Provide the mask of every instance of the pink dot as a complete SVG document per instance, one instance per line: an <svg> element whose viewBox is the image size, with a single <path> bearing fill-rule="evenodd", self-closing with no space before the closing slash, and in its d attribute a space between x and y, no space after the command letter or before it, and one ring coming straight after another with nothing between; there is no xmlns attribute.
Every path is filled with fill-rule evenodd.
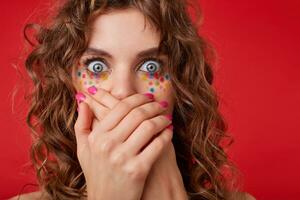
<svg viewBox="0 0 300 200"><path fill-rule="evenodd" d="M93 95L96 94L97 90L98 89L94 86L92 86L88 88L88 92Z"/></svg>

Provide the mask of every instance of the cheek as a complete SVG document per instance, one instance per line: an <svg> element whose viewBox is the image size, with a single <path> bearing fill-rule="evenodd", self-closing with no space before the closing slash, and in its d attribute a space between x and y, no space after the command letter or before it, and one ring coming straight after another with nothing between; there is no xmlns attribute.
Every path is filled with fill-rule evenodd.
<svg viewBox="0 0 300 200"><path fill-rule="evenodd" d="M148 74L144 73L140 75L140 78L146 88L147 92L149 92L153 94L157 97L163 97L167 95L169 95L171 83L169 74L167 74L161 75L157 73L151 74L150 73Z"/></svg>
<svg viewBox="0 0 300 200"><path fill-rule="evenodd" d="M88 71L83 67L79 67L76 73L76 79L78 84L81 89L86 89L92 86L98 85L99 84L104 81L108 79L109 73L104 72L100 74L94 74Z"/></svg>

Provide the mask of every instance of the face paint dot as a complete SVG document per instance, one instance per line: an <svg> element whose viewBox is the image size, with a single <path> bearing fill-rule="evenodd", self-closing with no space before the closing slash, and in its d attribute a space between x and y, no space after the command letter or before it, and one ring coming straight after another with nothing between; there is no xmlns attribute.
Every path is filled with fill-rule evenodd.
<svg viewBox="0 0 300 200"><path fill-rule="evenodd" d="M149 85L153 85L153 82L151 81L150 80Z"/></svg>
<svg viewBox="0 0 300 200"><path fill-rule="evenodd" d="M155 83L155 86L158 86L159 84L159 82L157 80Z"/></svg>
<svg viewBox="0 0 300 200"><path fill-rule="evenodd" d="M169 74L166 74L165 77L166 80L169 80L170 76L169 78Z"/></svg>
<svg viewBox="0 0 300 200"><path fill-rule="evenodd" d="M164 80L164 78L162 76L160 79L160 82L163 82Z"/></svg>
<svg viewBox="0 0 300 200"><path fill-rule="evenodd" d="M159 75L157 71L154 75L157 80L159 77Z"/></svg>
<svg viewBox="0 0 300 200"><path fill-rule="evenodd" d="M88 84L86 83L88 82L84 81L84 85Z"/></svg>
<svg viewBox="0 0 300 200"><path fill-rule="evenodd" d="M108 75L106 74L102 74L101 77L102 80L106 80L108 77Z"/></svg>
<svg viewBox="0 0 300 200"><path fill-rule="evenodd" d="M81 72L80 71L77 73L78 77L82 76L81 75Z"/></svg>
<svg viewBox="0 0 300 200"><path fill-rule="evenodd" d="M154 88L150 88L150 92L154 93L153 92L156 90Z"/></svg>
<svg viewBox="0 0 300 200"><path fill-rule="evenodd" d="M153 75L154 74L150 73L148 74L148 78L153 79Z"/></svg>
<svg viewBox="0 0 300 200"><path fill-rule="evenodd" d="M82 78L86 78L86 74L82 74Z"/></svg>
<svg viewBox="0 0 300 200"><path fill-rule="evenodd" d="M147 75L143 74L145 75L142 75L141 79L142 77L142 80L146 81L147 79Z"/></svg>

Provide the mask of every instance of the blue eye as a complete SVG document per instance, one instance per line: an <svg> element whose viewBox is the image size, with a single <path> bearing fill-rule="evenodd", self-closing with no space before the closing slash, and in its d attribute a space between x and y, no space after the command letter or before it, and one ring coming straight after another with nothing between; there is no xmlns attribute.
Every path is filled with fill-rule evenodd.
<svg viewBox="0 0 300 200"><path fill-rule="evenodd" d="M150 73L154 73L158 71L160 70L158 69L162 66L159 66L162 64L158 61L147 61L143 63L140 69L142 70L140 71L144 71Z"/></svg>
<svg viewBox="0 0 300 200"><path fill-rule="evenodd" d="M97 60L87 60L86 65L89 71L90 71L97 74L103 72L106 67L107 69L107 67L104 62Z"/></svg>

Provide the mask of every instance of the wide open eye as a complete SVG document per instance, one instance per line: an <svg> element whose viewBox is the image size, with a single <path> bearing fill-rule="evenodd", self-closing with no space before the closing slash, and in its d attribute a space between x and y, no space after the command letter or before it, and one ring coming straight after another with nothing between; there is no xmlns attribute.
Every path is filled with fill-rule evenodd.
<svg viewBox="0 0 300 200"><path fill-rule="evenodd" d="M86 63L88 70L92 72L97 74L102 72L106 70L104 69L108 69L108 67L106 66L104 62L96 60L92 61L89 61Z"/></svg>
<svg viewBox="0 0 300 200"><path fill-rule="evenodd" d="M153 73L154 73L160 70L161 64L159 61L154 61L150 60L152 61L147 61L143 63L140 69L142 70L140 71L144 71L152 74Z"/></svg>

